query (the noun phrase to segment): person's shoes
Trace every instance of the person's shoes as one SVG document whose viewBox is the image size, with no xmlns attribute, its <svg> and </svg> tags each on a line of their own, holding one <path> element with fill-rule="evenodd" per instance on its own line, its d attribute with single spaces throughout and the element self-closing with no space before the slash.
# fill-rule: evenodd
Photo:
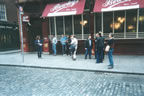
<svg viewBox="0 0 144 96">
<path fill-rule="evenodd" d="M 85 59 L 87 59 L 86 56 Z"/>
<path fill-rule="evenodd" d="M 109 65 L 108 68 L 108 69 L 112 69 L 114 67 Z"/>
<path fill-rule="evenodd" d="M 76 58 L 73 58 L 74 61 L 76 61 Z"/>
<path fill-rule="evenodd" d="M 91 59 L 91 58 L 92 57 L 88 58 Z"/>
</svg>

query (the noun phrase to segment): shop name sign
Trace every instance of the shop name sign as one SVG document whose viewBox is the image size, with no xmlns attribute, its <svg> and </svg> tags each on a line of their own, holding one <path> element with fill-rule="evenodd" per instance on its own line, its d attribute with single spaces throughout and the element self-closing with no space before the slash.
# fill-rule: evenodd
<svg viewBox="0 0 144 96">
<path fill-rule="evenodd" d="M 103 2 L 102 6 L 101 11 L 113 11 L 122 10 L 135 9 L 140 7 L 139 3 L 140 5 L 140 0 L 103 0 L 106 2 Z"/>
<path fill-rule="evenodd" d="M 111 7 L 121 4 L 121 3 L 130 2 L 132 0 L 106 0 L 106 1 L 103 5 L 103 7 Z"/>
<path fill-rule="evenodd" d="M 135 9 L 140 8 L 144 8 L 144 0 L 96 0 L 94 8 L 94 10 L 92 11 L 97 12 L 104 12 L 113 11 L 124 10 Z"/>
<path fill-rule="evenodd" d="M 0 26 L 0 28 L 4 28 L 11 29 L 14 27 L 8 26 Z"/>
<path fill-rule="evenodd" d="M 71 1 L 61 4 L 57 4 L 52 8 L 49 10 L 52 12 L 59 12 L 59 11 L 64 9 L 67 8 L 75 6 L 78 2 L 79 1 Z"/>
</svg>

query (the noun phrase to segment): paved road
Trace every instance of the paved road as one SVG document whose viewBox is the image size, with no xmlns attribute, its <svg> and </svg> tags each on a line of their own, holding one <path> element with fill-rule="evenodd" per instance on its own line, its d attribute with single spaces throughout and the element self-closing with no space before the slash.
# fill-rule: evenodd
<svg viewBox="0 0 144 96">
<path fill-rule="evenodd" d="M 35 68 L 31 68 L 23 67 L 25 68 L 19 67 L 12 67 L 0 66 L 0 96 L 144 96 L 144 76 L 142 75 L 133 75 L 121 74 L 103 73 L 93 72 L 81 71 L 63 70 L 47 69 Z"/>
</svg>

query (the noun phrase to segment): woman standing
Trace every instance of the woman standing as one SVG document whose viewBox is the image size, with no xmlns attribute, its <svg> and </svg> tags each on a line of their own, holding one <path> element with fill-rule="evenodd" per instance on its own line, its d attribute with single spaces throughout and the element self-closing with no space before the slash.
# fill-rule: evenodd
<svg viewBox="0 0 144 96">
<path fill-rule="evenodd" d="M 42 51 L 42 47 L 43 43 L 42 45 L 43 41 L 41 39 L 40 41 L 40 36 L 38 34 L 36 37 L 35 43 L 38 56 L 38 58 L 41 58 Z"/>
<path fill-rule="evenodd" d="M 110 47 L 109 51 L 108 52 L 109 63 L 111 63 L 108 65 L 108 69 L 112 69 L 114 66 L 113 57 L 112 53 L 113 55 L 114 47 L 114 43 L 113 34 L 111 32 L 109 35 L 109 39 L 107 45 L 111 46 Z"/>
</svg>

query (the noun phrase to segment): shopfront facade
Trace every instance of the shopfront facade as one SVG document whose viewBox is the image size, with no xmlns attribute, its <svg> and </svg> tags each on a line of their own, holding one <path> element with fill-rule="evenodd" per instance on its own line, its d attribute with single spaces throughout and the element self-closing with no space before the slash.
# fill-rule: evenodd
<svg viewBox="0 0 144 96">
<path fill-rule="evenodd" d="M 15 5 L 13 4 L 15 4 L 15 0 L 11 0 L 11 2 L 8 1 L 10 0 L 1 0 L 0 3 L 0 51 L 16 50 L 20 49 L 19 31 L 18 30 L 17 15 L 17 11 L 16 11 L 17 9 Z"/>
<path fill-rule="evenodd" d="M 43 38 L 43 39 L 48 40 L 48 44 L 45 46 L 49 48 L 48 49 L 47 52 L 51 52 L 50 42 L 51 38 L 51 34 L 56 36 L 59 41 L 60 39 L 62 34 L 66 35 L 74 35 L 78 38 L 79 42 L 78 54 L 79 53 L 84 53 L 84 43 L 88 36 L 88 35 L 92 35 L 93 39 L 94 39 L 96 33 L 101 31 L 106 40 L 108 39 L 108 34 L 110 33 L 114 33 L 115 39 L 115 54 L 144 54 L 144 9 L 142 5 L 142 7 L 126 9 L 121 10 L 95 11 L 94 8 L 97 7 L 96 4 L 99 0 L 91 0 L 89 3 L 89 0 L 85 1 L 84 11 L 80 14 L 71 15 L 53 16 L 39 16 L 39 18 L 35 18 L 31 17 L 31 22 L 33 22 L 33 20 L 37 20 L 41 22 L 37 25 L 41 25 L 41 29 L 40 27 L 39 32 Z M 44 4 L 43 10 L 45 10 L 46 6 L 48 6 L 52 4 L 50 3 L 46 3 L 48 4 Z M 59 42 L 58 47 L 59 54 L 61 51 L 61 46 Z M 72 0 L 74 1 L 69 1 L 72 2 L 79 2 L 82 0 Z M 59 3 L 64 2 L 69 2 L 67 1 L 61 1 Z M 105 3 L 109 1 L 112 1 L 110 0 L 106 0 Z M 55 2 L 54 2 L 52 3 L 57 4 L 59 4 Z M 26 46 L 29 47 L 29 45 Z"/>
</svg>

